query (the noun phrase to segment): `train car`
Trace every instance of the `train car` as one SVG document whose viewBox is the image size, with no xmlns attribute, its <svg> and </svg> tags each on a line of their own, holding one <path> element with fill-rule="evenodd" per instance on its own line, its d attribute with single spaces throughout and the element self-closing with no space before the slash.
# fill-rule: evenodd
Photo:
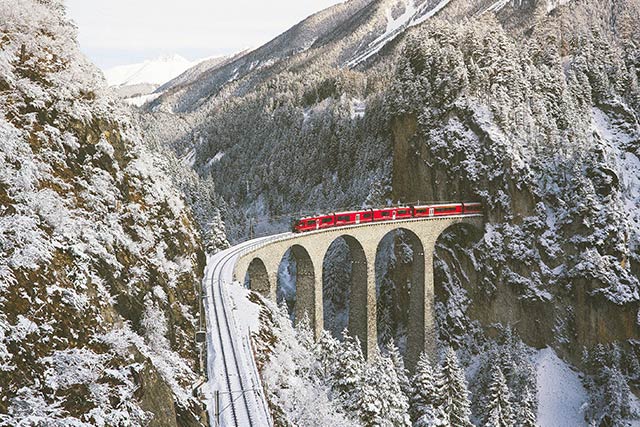
<svg viewBox="0 0 640 427">
<path fill-rule="evenodd" d="M 423 217 L 441 216 L 452 215 L 459 215 L 463 213 L 463 204 L 445 204 L 431 205 L 413 206 L 413 216 L 418 218 Z"/>
<path fill-rule="evenodd" d="M 302 232 L 309 231 L 317 229 L 317 224 L 319 227 L 319 221 L 316 221 L 316 217 L 305 217 L 293 222 L 292 230 L 295 234 L 295 232 Z"/>
<path fill-rule="evenodd" d="M 316 230 L 317 229 L 322 229 L 329 228 L 335 226 L 335 215 L 333 214 L 326 214 L 328 215 L 323 215 L 316 218 L 317 226 Z"/>
<path fill-rule="evenodd" d="M 407 219 L 413 217 L 413 212 L 411 207 L 393 207 L 387 208 L 377 209 L 373 210 L 373 221 L 382 221 L 402 219 Z"/>
<path fill-rule="evenodd" d="M 481 213 L 482 211 L 482 203 L 472 202 L 470 203 L 463 203 L 463 213 L 466 214 L 472 214 Z"/>
<path fill-rule="evenodd" d="M 353 225 L 367 222 L 371 222 L 373 219 L 373 210 L 369 209 L 370 210 L 342 212 L 335 213 L 335 225 L 338 226 Z"/>
</svg>

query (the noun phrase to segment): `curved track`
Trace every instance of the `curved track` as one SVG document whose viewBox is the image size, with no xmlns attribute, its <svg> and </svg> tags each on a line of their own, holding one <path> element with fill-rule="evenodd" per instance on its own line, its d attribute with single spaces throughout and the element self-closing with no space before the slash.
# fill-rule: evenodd
<svg viewBox="0 0 640 427">
<path fill-rule="evenodd" d="M 259 427 L 272 425 L 258 372 L 253 361 L 249 332 L 238 327 L 231 308 L 232 302 L 225 288 L 232 282 L 233 268 L 239 256 L 245 252 L 276 237 L 270 236 L 243 243 L 227 250 L 221 252 L 209 258 L 205 278 L 208 343 L 208 368 L 210 389 L 220 391 L 219 409 L 221 413 L 217 417 L 214 401 L 209 406 L 211 426 L 254 426 Z"/>
</svg>

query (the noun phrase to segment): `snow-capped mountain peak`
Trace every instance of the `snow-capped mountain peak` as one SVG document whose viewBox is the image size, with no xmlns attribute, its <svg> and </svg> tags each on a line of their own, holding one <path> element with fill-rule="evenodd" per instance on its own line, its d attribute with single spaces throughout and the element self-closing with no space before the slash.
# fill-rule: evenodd
<svg viewBox="0 0 640 427">
<path fill-rule="evenodd" d="M 117 66 L 104 71 L 105 76 L 109 85 L 114 86 L 145 84 L 161 85 L 181 74 L 188 69 L 199 63 L 201 61 L 190 61 L 179 55 L 174 54 L 172 55 L 166 55 L 150 60 L 128 65 Z"/>
</svg>

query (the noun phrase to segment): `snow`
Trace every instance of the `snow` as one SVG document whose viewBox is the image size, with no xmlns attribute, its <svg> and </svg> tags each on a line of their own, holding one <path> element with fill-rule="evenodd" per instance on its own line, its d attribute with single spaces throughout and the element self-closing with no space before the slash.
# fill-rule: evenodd
<svg viewBox="0 0 640 427">
<path fill-rule="evenodd" d="M 152 93 L 150 94 L 142 95 L 134 97 L 126 98 L 123 99 L 124 102 L 130 105 L 137 106 L 135 107 L 140 107 L 146 103 L 154 100 L 161 96 L 161 93 Z"/>
<path fill-rule="evenodd" d="M 547 3 L 547 13 L 551 12 L 552 11 L 558 7 L 562 6 L 566 4 L 572 0 L 548 0 Z"/>
<path fill-rule="evenodd" d="M 193 149 L 192 149 L 182 158 L 182 162 L 186 165 L 193 167 L 195 164 L 196 156 L 196 152 L 195 148 Z"/>
<path fill-rule="evenodd" d="M 395 19 L 393 17 L 391 8 L 387 9 L 387 27 L 385 33 L 380 36 L 373 42 L 374 44 L 380 42 L 404 27 L 408 21 L 412 18 L 416 10 L 412 0 L 404 0 L 405 9 L 404 13 Z"/>
<path fill-rule="evenodd" d="M 247 289 L 246 289 L 238 282 L 234 282 L 228 289 L 232 308 L 235 318 L 237 321 L 237 325 L 240 330 L 247 330 L 251 333 L 258 332 L 260 327 L 259 316 L 260 310 L 259 306 L 249 301 L 248 297 L 251 292 Z"/>
<path fill-rule="evenodd" d="M 584 417 L 584 410 L 588 401 L 587 391 L 582 384 L 577 372 L 573 371 L 566 363 L 559 358 L 553 349 L 545 348 L 538 352 L 536 364 L 537 374 L 539 407 L 538 412 L 538 423 L 541 427 L 570 426 L 587 426 Z"/>
<path fill-rule="evenodd" d="M 428 9 L 429 2 L 425 2 L 420 8 L 415 7 L 413 0 L 404 0 L 404 4 L 405 8 L 403 14 L 394 19 L 392 15 L 392 8 L 388 8 L 386 12 L 387 25 L 384 33 L 379 36 L 368 45 L 367 49 L 348 62 L 346 66 L 354 67 L 379 52 L 386 44 L 394 39 L 406 29 L 420 24 L 424 22 L 435 15 L 448 4 L 451 0 L 441 0 L 435 7 Z"/>
<path fill-rule="evenodd" d="M 432 17 L 445 7 L 450 1 L 451 0 L 441 0 L 434 8 L 430 10 L 426 13 L 425 14 L 418 17 L 411 22 L 410 26 L 413 26 L 418 25 L 423 22 Z"/>
<path fill-rule="evenodd" d="M 139 84 L 154 84 L 161 85 L 171 80 L 202 61 L 200 60 L 190 61 L 178 55 L 171 55 L 169 56 L 164 56 L 138 63 L 113 67 L 104 71 L 104 75 L 109 85 L 114 86 L 119 86 Z"/>
<path fill-rule="evenodd" d="M 483 14 L 489 12 L 494 12 L 494 13 L 498 12 L 502 9 L 508 4 L 510 0 L 498 0 L 482 12 Z"/>
<path fill-rule="evenodd" d="M 206 167 L 210 167 L 214 164 L 218 162 L 224 157 L 225 153 L 226 152 L 220 151 L 219 151 L 208 161 Z"/>
</svg>

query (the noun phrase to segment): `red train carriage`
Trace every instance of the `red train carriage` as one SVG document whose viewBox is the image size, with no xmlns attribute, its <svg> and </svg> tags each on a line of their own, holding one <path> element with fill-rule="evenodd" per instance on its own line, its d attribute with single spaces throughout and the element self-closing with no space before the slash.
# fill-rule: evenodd
<svg viewBox="0 0 640 427">
<path fill-rule="evenodd" d="M 414 213 L 414 217 L 424 217 L 439 216 L 454 215 L 458 215 L 463 213 L 463 204 L 440 204 L 436 205 L 415 206 L 413 207 Z"/>
<path fill-rule="evenodd" d="M 351 225 L 369 222 L 373 221 L 373 212 L 372 208 L 367 210 L 335 213 L 335 222 L 336 226 Z"/>
<path fill-rule="evenodd" d="M 377 209 L 373 210 L 373 221 L 381 221 L 411 218 L 413 216 L 411 207 L 395 207 L 391 208 L 387 208 Z"/>
</svg>

